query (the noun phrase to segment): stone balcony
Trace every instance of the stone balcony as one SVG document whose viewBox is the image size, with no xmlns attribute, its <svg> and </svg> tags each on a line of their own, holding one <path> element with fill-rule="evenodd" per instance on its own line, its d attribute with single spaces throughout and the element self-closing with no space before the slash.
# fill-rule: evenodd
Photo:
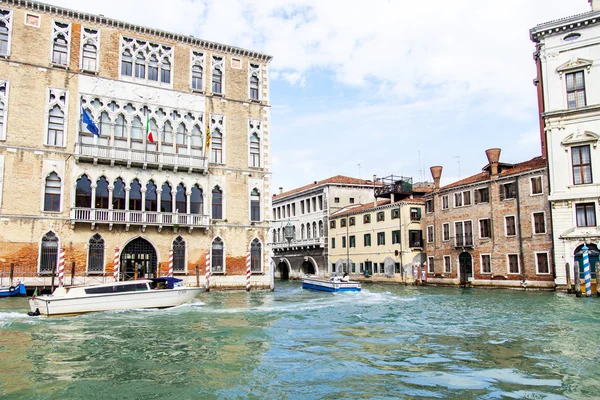
<svg viewBox="0 0 600 400">
<path fill-rule="evenodd" d="M 131 225 L 137 226 L 141 226 L 143 231 L 148 226 L 156 226 L 160 231 L 163 227 L 186 228 L 191 231 L 195 228 L 208 228 L 209 222 L 209 215 L 158 212 L 150 211 L 126 210 L 92 209 L 94 208 L 72 208 L 70 218 L 72 227 L 77 223 L 91 223 L 92 230 L 96 224 L 107 224 L 111 230 L 114 224 L 125 225 L 127 231 Z"/>
<path fill-rule="evenodd" d="M 301 248 L 306 247 L 310 247 L 317 248 L 315 247 L 324 248 L 326 245 L 326 237 L 321 237 L 319 238 L 304 239 L 292 240 L 290 244 L 286 241 L 284 242 L 272 243 L 272 249 L 276 251 L 278 250 L 281 251 Z"/>
<path fill-rule="evenodd" d="M 124 148 L 82 143 L 76 143 L 74 152 L 76 161 L 90 161 L 95 164 L 102 163 L 113 165 L 125 165 L 128 167 L 135 166 L 145 168 L 157 168 L 158 170 L 167 169 L 175 171 L 179 169 L 187 170 L 188 172 L 197 171 L 205 172 L 207 167 L 207 161 L 206 157 L 193 156 L 189 155 L 142 150 L 138 149 Z"/>
</svg>

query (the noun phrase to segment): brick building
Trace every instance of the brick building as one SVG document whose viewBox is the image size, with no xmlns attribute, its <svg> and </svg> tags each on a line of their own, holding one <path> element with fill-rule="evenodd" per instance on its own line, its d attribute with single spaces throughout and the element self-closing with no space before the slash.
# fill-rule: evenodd
<svg viewBox="0 0 600 400">
<path fill-rule="evenodd" d="M 551 222 L 549 208 L 546 160 L 540 156 L 525 162 L 514 164 L 499 162 L 500 149 L 491 149 L 486 151 L 489 162 L 480 173 L 440 188 L 441 166 L 431 167 L 435 190 L 426 196 L 424 221 L 428 283 L 439 284 L 498 287 L 553 289 L 555 274 L 552 255 Z"/>
<path fill-rule="evenodd" d="M 187 36 L 31 1 L 1 0 L 0 5 L 0 231 L 0 273 L 7 274 L 11 263 L 15 265 L 15 276 L 32 285 L 47 285 L 57 262 L 59 249 L 64 247 L 67 276 L 75 262 L 75 282 L 103 281 L 111 277 L 116 252 L 121 264 L 121 279 L 166 274 L 169 254 L 172 250 L 174 273 L 196 285 L 196 265 L 200 271 L 200 283 L 204 284 L 204 266 L 208 252 L 212 286 L 227 288 L 244 287 L 247 254 L 251 252 L 252 286 L 273 289 L 267 238 L 271 206 L 269 169 L 270 155 L 268 55 Z M 86 113 L 99 130 L 83 120 Z"/>
</svg>

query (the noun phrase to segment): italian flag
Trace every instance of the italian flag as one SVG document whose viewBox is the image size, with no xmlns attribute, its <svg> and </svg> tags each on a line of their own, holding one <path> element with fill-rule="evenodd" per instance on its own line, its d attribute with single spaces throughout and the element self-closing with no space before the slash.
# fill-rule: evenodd
<svg viewBox="0 0 600 400">
<path fill-rule="evenodd" d="M 152 144 L 154 143 L 153 134 L 151 130 L 150 131 L 149 120 L 149 112 L 147 115 L 146 129 L 147 137 L 148 142 Z"/>
</svg>

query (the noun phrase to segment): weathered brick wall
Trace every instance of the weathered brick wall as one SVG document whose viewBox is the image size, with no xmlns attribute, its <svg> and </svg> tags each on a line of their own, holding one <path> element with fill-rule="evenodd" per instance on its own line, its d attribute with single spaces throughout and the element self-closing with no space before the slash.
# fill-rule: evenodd
<svg viewBox="0 0 600 400">
<path fill-rule="evenodd" d="M 500 200 L 500 185 L 516 179 L 511 177 L 498 180 L 493 178 L 490 182 L 434 193 L 435 212 L 424 215 L 424 226 L 435 225 L 435 243 L 425 243 L 428 257 L 434 256 L 434 274 L 428 274 L 429 278 L 435 278 L 441 281 L 454 282 L 459 278 L 458 269 L 458 259 L 463 250 L 454 248 L 455 229 L 453 224 L 458 221 L 473 221 L 473 249 L 465 249 L 473 258 L 473 279 L 478 280 L 490 280 L 501 286 L 503 281 L 521 281 L 524 277 L 520 274 L 509 274 L 507 264 L 507 254 L 520 254 L 519 235 L 507 237 L 505 233 L 505 216 L 514 215 L 518 221 L 517 199 Z M 519 177 L 520 224 L 523 247 L 523 257 L 520 261 L 520 268 L 527 281 L 547 282 L 550 286 L 553 280 L 552 265 L 551 221 L 547 198 L 548 188 L 545 170 L 524 174 Z M 536 259 L 535 252 L 547 252 L 551 274 L 538 274 L 536 270 Z M 471 189 L 472 206 L 454 208 L 454 193 Z M 533 212 L 545 212 L 546 224 L 546 234 L 533 234 Z M 490 203 L 474 204 L 473 188 L 490 187 Z M 488 239 L 481 239 L 479 233 L 479 219 L 491 218 L 492 237 Z M 531 176 L 542 176 L 544 195 L 530 195 L 530 180 Z M 481 254 L 491 254 L 492 274 L 481 273 Z M 450 223 L 450 241 L 442 241 L 443 223 Z M 444 255 L 451 255 L 452 273 L 444 273 Z M 442 211 L 442 195 L 449 195 L 449 209 Z"/>
</svg>

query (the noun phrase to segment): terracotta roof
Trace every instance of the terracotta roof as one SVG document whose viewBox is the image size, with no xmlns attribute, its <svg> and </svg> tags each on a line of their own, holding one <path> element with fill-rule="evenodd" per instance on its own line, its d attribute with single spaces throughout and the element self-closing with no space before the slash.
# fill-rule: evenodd
<svg viewBox="0 0 600 400">
<path fill-rule="evenodd" d="M 530 160 L 516 164 L 511 168 L 503 170 L 498 176 L 501 177 L 507 177 L 528 171 L 546 167 L 546 160 L 541 155 Z M 488 172 L 485 171 L 463 179 L 442 187 L 439 190 L 443 190 L 489 180 L 490 176 Z"/>
<path fill-rule="evenodd" d="M 373 210 L 378 207 L 386 205 L 391 204 L 391 199 L 378 200 L 376 207 L 373 203 L 367 203 L 345 208 L 331 214 L 330 218 L 335 218 L 357 213 L 364 212 L 369 210 Z M 411 198 L 407 199 L 403 199 L 395 203 L 405 203 L 409 202 L 416 203 L 422 203 L 426 202 L 424 198 Z"/>
<path fill-rule="evenodd" d="M 280 194 L 276 194 L 273 196 L 273 200 L 281 198 L 320 186 L 329 184 L 352 185 L 373 186 L 373 182 L 369 180 L 360 179 L 339 175 L 319 181 L 315 181 L 314 183 L 303 186 Z M 377 183 L 378 186 L 382 184 Z"/>
</svg>

